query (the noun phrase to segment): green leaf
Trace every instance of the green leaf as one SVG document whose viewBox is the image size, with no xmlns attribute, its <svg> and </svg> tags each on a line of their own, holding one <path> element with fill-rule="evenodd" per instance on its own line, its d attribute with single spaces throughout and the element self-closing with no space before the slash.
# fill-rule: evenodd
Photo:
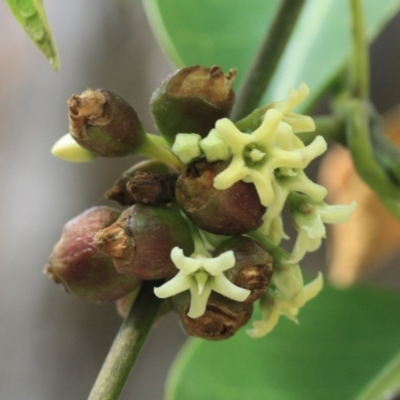
<svg viewBox="0 0 400 400">
<path fill-rule="evenodd" d="M 52 67 L 57 71 L 59 67 L 59 58 L 57 50 L 46 16 L 43 6 L 42 0 L 6 0 L 6 1 L 14 16 L 23 28 L 33 42 L 42 52 L 48 60 Z"/>
<path fill-rule="evenodd" d="M 217 64 L 226 70 L 233 67 L 238 68 L 238 82 L 242 79 L 250 64 L 271 22 L 279 2 L 275 0 L 201 0 L 143 0 L 148 17 L 155 33 L 161 45 L 175 65 L 179 67 L 188 65 L 199 64 L 207 66 Z M 271 85 L 264 98 L 264 103 L 285 97 L 289 88 L 304 82 L 311 88 L 312 95 L 302 104 L 303 110 L 310 107 L 342 69 L 349 55 L 350 49 L 350 19 L 347 0 L 309 0 L 306 5 L 296 27 L 291 40 L 282 58 Z M 400 8 L 400 2 L 396 0 L 364 0 L 364 4 L 369 37 L 374 37 Z"/>
<path fill-rule="evenodd" d="M 400 295 L 376 289 L 358 288 L 340 292 L 327 286 L 320 295 L 302 309 L 299 316 L 300 323 L 297 327 L 293 322 L 283 319 L 271 334 L 261 339 L 250 339 L 242 329 L 234 337 L 223 342 L 210 342 L 192 339 L 185 346 L 175 361 L 168 377 L 166 399 L 171 400 L 202 400 L 206 399 L 231 400 L 253 399 L 258 400 L 308 400 L 312 399 L 337 400 L 351 400 L 362 389 L 393 356 L 400 348 Z"/>
</svg>

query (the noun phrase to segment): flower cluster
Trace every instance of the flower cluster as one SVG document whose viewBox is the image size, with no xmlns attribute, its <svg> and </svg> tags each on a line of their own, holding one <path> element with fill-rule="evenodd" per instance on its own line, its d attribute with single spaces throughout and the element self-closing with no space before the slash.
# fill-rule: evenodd
<svg viewBox="0 0 400 400">
<path fill-rule="evenodd" d="M 73 95 L 69 101 L 70 132 L 52 148 L 55 155 L 73 162 L 89 161 L 97 157 L 119 157 L 131 154 L 141 154 L 153 159 L 133 165 L 106 193 L 106 197 L 128 207 L 122 212 L 116 209 L 97 209 L 79 216 L 73 224 L 68 224 L 61 239 L 54 249 L 45 271 L 57 282 L 61 282 L 69 292 L 98 301 L 133 302 L 142 280 L 155 281 L 154 295 L 168 300 L 170 306 L 180 317 L 184 328 L 188 334 L 214 340 L 227 339 L 250 320 L 254 304 L 258 302 L 262 312 L 262 320 L 253 322 L 253 328 L 248 331 L 250 337 L 260 337 L 271 331 L 282 314 L 295 321 L 300 308 L 322 290 L 322 275 L 305 286 L 298 263 L 306 253 L 317 249 L 326 233 L 324 223 L 336 223 L 348 220 L 355 206 L 330 206 L 325 203 L 326 189 L 310 180 L 304 171 L 310 162 L 325 152 L 327 145 L 323 137 L 318 135 L 310 144 L 303 143 L 296 134 L 316 130 L 311 117 L 297 114 L 292 110 L 308 96 L 309 89 L 304 83 L 297 89 L 290 89 L 287 99 L 271 103 L 255 111 L 259 118 L 234 122 L 227 118 L 234 103 L 232 87 L 236 74 L 235 69 L 226 74 L 218 67 L 206 68 L 195 66 L 177 71 L 158 88 L 151 100 L 151 111 L 162 137 L 146 133 L 134 110 L 125 100 L 106 90 L 87 90 L 80 96 Z M 281 240 L 288 237 L 284 231 L 281 212 L 287 203 L 298 235 L 291 255 L 279 247 Z"/>
</svg>

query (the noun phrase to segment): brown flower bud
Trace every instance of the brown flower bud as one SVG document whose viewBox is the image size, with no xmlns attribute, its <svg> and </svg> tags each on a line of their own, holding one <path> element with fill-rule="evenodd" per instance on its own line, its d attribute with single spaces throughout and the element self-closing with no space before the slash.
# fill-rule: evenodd
<svg viewBox="0 0 400 400">
<path fill-rule="evenodd" d="M 144 280 L 165 279 L 170 278 L 178 272 L 170 257 L 171 250 L 176 246 L 180 247 L 186 255 L 190 255 L 194 249 L 190 233 L 185 221 L 177 208 L 170 206 L 148 206 L 136 204 L 122 213 L 118 220 L 107 228 L 100 231 L 95 238 L 95 244 L 113 258 L 116 269 L 121 273 Z"/>
<path fill-rule="evenodd" d="M 191 318 L 187 315 L 190 305 L 190 296 L 189 291 L 185 291 L 171 298 L 172 308 L 180 317 L 183 328 L 188 335 L 216 341 L 226 339 L 233 335 L 243 326 L 248 322 L 252 314 L 253 308 L 253 303 L 237 302 L 229 299 L 217 293 L 212 292 L 208 300 L 206 311 L 203 315 L 195 319 Z"/>
<path fill-rule="evenodd" d="M 254 240 L 248 237 L 238 236 L 227 240 L 220 245 L 213 253 L 213 258 L 227 251 L 233 250 L 235 258 L 235 263 L 234 267 L 224 272 L 228 279 L 237 286 L 251 290 L 251 293 L 245 302 L 253 302 L 259 298 L 267 289 L 273 273 L 273 258 L 265 249 Z"/>
<path fill-rule="evenodd" d="M 121 157 L 136 152 L 146 140 L 146 135 L 135 111 L 126 101 L 117 95 L 109 91 L 103 89 L 95 90 L 88 89 L 80 95 L 74 95 L 68 100 L 69 108 L 70 132 L 72 136 L 77 142 L 81 146 L 100 156 L 107 157 Z"/>
<path fill-rule="evenodd" d="M 240 235 L 258 229 L 262 224 L 262 218 L 266 209 L 260 202 L 254 183 L 246 183 L 240 180 L 225 190 L 217 190 L 213 185 L 214 178 L 229 165 L 229 161 L 221 161 L 210 163 L 204 160 L 200 160 L 187 166 L 186 170 L 181 174 L 177 182 L 175 194 L 177 202 L 190 220 L 200 228 L 208 232 L 223 235 Z"/>
<path fill-rule="evenodd" d="M 49 259 L 49 263 L 45 268 L 44 272 L 56 283 L 62 283 L 66 291 L 98 302 L 113 301 L 128 293 L 140 284 L 140 280 L 119 274 L 116 270 L 110 257 L 98 249 L 94 244 L 93 239 L 98 230 L 107 227 L 119 217 L 121 211 L 108 207 L 101 206 L 91 208 L 68 222 L 64 227 L 61 238 L 54 247 Z"/>
<path fill-rule="evenodd" d="M 216 120 L 229 116 L 234 103 L 235 98 L 232 88 L 236 75 L 236 70 L 232 69 L 226 75 L 218 65 L 206 68 L 197 65 L 178 70 L 159 86 L 153 95 L 150 101 L 151 110 L 157 127 L 167 141 L 172 144 L 177 133 L 196 133 L 204 137 L 214 127 Z"/>
<path fill-rule="evenodd" d="M 122 177 L 115 182 L 112 188 L 105 192 L 105 197 L 111 200 L 117 201 L 119 204 L 124 206 L 128 205 L 132 205 L 137 202 L 132 194 L 128 191 L 127 187 L 127 183 L 134 177 L 137 172 L 143 172 L 151 174 L 167 174 L 171 172 L 170 168 L 165 164 L 159 161 L 153 160 L 146 160 L 136 164 L 122 174 Z"/>
<path fill-rule="evenodd" d="M 138 171 L 129 181 L 127 184 L 127 190 L 132 196 L 136 203 L 145 204 L 165 204 L 171 202 L 174 197 L 175 185 L 179 174 L 174 173 L 160 174 L 154 174 L 147 172 Z"/>
</svg>

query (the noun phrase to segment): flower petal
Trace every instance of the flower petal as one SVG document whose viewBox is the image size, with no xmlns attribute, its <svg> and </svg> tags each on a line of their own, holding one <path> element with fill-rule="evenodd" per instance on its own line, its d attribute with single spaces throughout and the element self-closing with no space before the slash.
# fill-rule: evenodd
<svg viewBox="0 0 400 400">
<path fill-rule="evenodd" d="M 154 292 L 157 297 L 161 298 L 165 298 L 173 296 L 186 290 L 195 284 L 194 283 L 193 279 L 189 276 L 181 272 L 179 272 L 175 277 L 165 283 L 161 287 L 154 288 Z"/>
<path fill-rule="evenodd" d="M 348 205 L 329 205 L 325 204 L 323 208 L 319 209 L 319 213 L 321 216 L 323 222 L 328 223 L 341 223 L 349 221 L 356 207 L 356 202 L 354 201 Z"/>
<path fill-rule="evenodd" d="M 235 265 L 235 257 L 233 251 L 230 250 L 225 252 L 214 258 L 204 259 L 203 263 L 203 267 L 210 275 L 215 276 L 222 273 L 224 271 L 231 268 Z"/>
<path fill-rule="evenodd" d="M 235 285 L 231 282 L 229 280 L 223 273 L 219 275 L 214 277 L 211 282 L 211 286 L 213 291 L 217 292 L 226 297 L 236 301 L 243 301 L 247 299 L 251 292 L 250 290 L 239 287 Z"/>
<path fill-rule="evenodd" d="M 200 268 L 202 264 L 202 260 L 200 259 L 194 259 L 190 257 L 186 257 L 183 252 L 183 250 L 178 247 L 174 247 L 171 252 L 171 259 L 177 268 L 179 269 L 183 272 L 188 275 L 191 274 L 196 271 Z"/>
<path fill-rule="evenodd" d="M 201 294 L 199 294 L 197 289 L 197 285 L 190 288 L 191 295 L 191 299 L 190 308 L 187 315 L 191 318 L 197 318 L 203 315 L 206 309 L 208 299 L 211 293 L 211 287 L 207 284 Z"/>
<path fill-rule="evenodd" d="M 243 179 L 244 177 L 248 175 L 248 169 L 245 165 L 243 159 L 240 157 L 234 157 L 228 167 L 214 178 L 214 182 L 213 184 L 215 188 L 219 190 L 223 190 L 227 189 L 231 186 L 238 181 Z"/>
</svg>

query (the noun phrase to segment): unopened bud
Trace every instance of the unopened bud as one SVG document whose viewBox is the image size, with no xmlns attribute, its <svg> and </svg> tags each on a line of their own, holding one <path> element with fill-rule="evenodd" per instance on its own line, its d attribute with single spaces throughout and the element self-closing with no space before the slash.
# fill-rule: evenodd
<svg viewBox="0 0 400 400">
<path fill-rule="evenodd" d="M 175 275 L 178 271 L 171 259 L 170 254 L 172 249 L 177 246 L 183 249 L 186 255 L 190 255 L 194 249 L 189 229 L 177 208 L 168 206 L 147 206 L 140 204 L 136 204 L 122 213 L 118 220 L 107 228 L 100 231 L 95 238 L 95 244 L 113 258 L 116 269 L 121 273 L 144 280 L 165 279 L 170 278 Z"/>
<path fill-rule="evenodd" d="M 208 232 L 221 235 L 240 235 L 258 229 L 262 224 L 262 218 L 266 209 L 260 202 L 257 192 L 253 183 L 246 183 L 240 180 L 225 190 L 219 190 L 214 187 L 214 178 L 229 165 L 229 161 L 222 161 L 210 163 L 203 159 L 188 165 L 186 169 L 178 179 L 175 193 L 178 204 L 190 220 L 200 228 Z"/>
<path fill-rule="evenodd" d="M 111 200 L 117 201 L 121 205 L 125 206 L 128 205 L 132 205 L 136 203 L 136 200 L 130 191 L 128 191 L 127 186 L 128 182 L 134 177 L 137 172 L 142 172 L 146 173 L 159 175 L 160 174 L 167 174 L 171 172 L 170 168 L 166 164 L 159 161 L 153 160 L 146 160 L 136 164 L 122 174 L 121 178 L 120 178 L 114 183 L 113 187 L 105 192 L 105 197 Z"/>
<path fill-rule="evenodd" d="M 232 250 L 235 258 L 235 263 L 234 267 L 223 272 L 231 282 L 240 287 L 251 290 L 251 295 L 244 301 L 249 302 L 253 302 L 259 298 L 267 289 L 273 273 L 273 258 L 264 248 L 255 241 L 248 237 L 238 236 L 230 239 L 222 243 L 213 253 L 214 257 L 227 251 Z"/>
<path fill-rule="evenodd" d="M 209 297 L 205 313 L 199 317 L 194 319 L 187 316 L 190 305 L 190 293 L 186 291 L 175 296 L 171 299 L 172 307 L 177 314 L 179 315 L 184 329 L 188 335 L 215 341 L 226 339 L 233 335 L 243 326 L 248 322 L 252 314 L 253 308 L 253 303 L 238 302 L 227 298 L 213 291 Z"/>
<path fill-rule="evenodd" d="M 136 152 L 146 140 L 146 135 L 135 111 L 126 101 L 117 95 L 107 90 L 102 89 L 96 90 L 87 89 L 80 95 L 74 95 L 68 100 L 69 108 L 70 130 L 71 135 L 81 146 L 97 155 L 105 157 L 121 157 Z"/>
<path fill-rule="evenodd" d="M 138 171 L 129 181 L 127 184 L 127 190 L 132 196 L 136 203 L 145 204 L 163 204 L 171 202 L 175 195 L 174 196 L 175 187 L 178 176 L 176 173 L 158 174 L 154 174 L 147 172 Z"/>
<path fill-rule="evenodd" d="M 226 75 L 218 65 L 206 68 L 197 65 L 178 70 L 164 82 L 160 86 L 153 95 L 150 102 L 151 110 L 157 127 L 167 141 L 172 145 L 177 133 L 197 133 L 204 138 L 214 126 L 216 121 L 229 115 L 234 103 L 235 97 L 232 88 L 236 75 L 236 70 L 232 69 Z"/>
<path fill-rule="evenodd" d="M 60 138 L 53 146 L 50 152 L 55 156 L 66 161 L 73 162 L 88 162 L 92 161 L 96 158 L 95 154 L 87 150 L 78 144 L 74 138 L 68 133 Z"/>
<path fill-rule="evenodd" d="M 92 208 L 79 215 L 67 223 L 63 230 L 61 238 L 54 247 L 49 259 L 49 263 L 44 270 L 54 282 L 63 284 L 67 292 L 99 302 L 113 301 L 127 294 L 140 284 L 140 280 L 125 276 L 117 272 L 110 257 L 95 246 L 93 239 L 98 230 L 105 228 L 114 222 L 120 214 L 118 210 L 108 207 L 102 206 Z"/>
</svg>

